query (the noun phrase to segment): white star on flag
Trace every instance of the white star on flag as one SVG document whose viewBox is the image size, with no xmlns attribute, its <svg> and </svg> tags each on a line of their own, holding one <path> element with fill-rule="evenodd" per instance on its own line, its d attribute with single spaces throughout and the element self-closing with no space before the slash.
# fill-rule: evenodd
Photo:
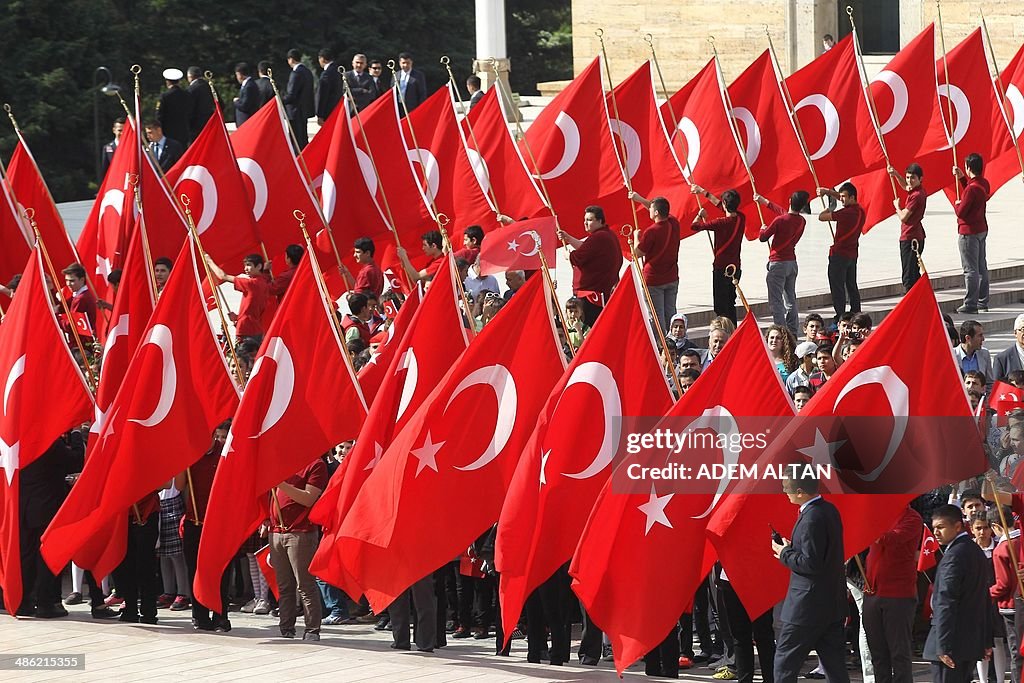
<svg viewBox="0 0 1024 683">
<path fill-rule="evenodd" d="M 12 484 L 13 477 L 19 466 L 19 460 L 20 440 L 10 446 L 0 438 L 0 466 L 5 471 L 8 487 Z"/>
<path fill-rule="evenodd" d="M 422 470 L 428 467 L 437 473 L 438 470 L 435 457 L 437 452 L 444 446 L 444 441 L 437 443 L 432 443 L 429 429 L 423 446 L 410 452 L 411 455 L 419 460 L 416 471 L 415 476 L 418 476 Z"/>
<path fill-rule="evenodd" d="M 645 529 L 645 537 L 650 531 L 655 524 L 661 524 L 668 528 L 673 528 L 665 512 L 665 508 L 674 495 L 670 493 L 663 496 L 658 496 L 653 484 L 648 502 L 638 506 L 638 509 L 646 516 Z"/>
<path fill-rule="evenodd" d="M 518 243 L 514 238 L 513 240 L 508 242 L 508 246 L 507 249 L 511 251 L 518 251 Z"/>
<path fill-rule="evenodd" d="M 815 441 L 811 446 L 802 449 L 798 449 L 799 452 L 811 458 L 811 465 L 824 465 L 837 466 L 833 455 L 846 443 L 846 439 L 835 442 L 827 442 L 820 430 L 816 430 Z"/>
</svg>

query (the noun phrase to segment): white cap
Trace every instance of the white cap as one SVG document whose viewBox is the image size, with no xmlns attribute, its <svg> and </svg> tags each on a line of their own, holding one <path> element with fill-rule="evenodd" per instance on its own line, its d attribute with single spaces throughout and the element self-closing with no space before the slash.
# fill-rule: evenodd
<svg viewBox="0 0 1024 683">
<path fill-rule="evenodd" d="M 184 77 L 184 73 L 180 69 L 174 68 L 169 68 L 164 70 L 162 74 L 164 79 L 168 81 L 176 81 L 180 80 Z"/>
<path fill-rule="evenodd" d="M 817 346 L 814 342 L 806 341 L 796 345 L 795 354 L 798 359 L 802 359 L 808 355 L 814 354 L 817 350 Z"/>
</svg>

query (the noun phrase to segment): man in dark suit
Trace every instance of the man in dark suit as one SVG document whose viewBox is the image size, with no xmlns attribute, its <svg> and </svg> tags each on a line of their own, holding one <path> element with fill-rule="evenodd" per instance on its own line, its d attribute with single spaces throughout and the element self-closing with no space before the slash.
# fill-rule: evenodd
<svg viewBox="0 0 1024 683">
<path fill-rule="evenodd" d="M 260 106 L 273 99 L 275 95 L 274 89 L 269 74 L 272 67 L 271 61 L 263 60 L 257 64 L 258 77 L 255 82 L 260 94 Z"/>
<path fill-rule="evenodd" d="M 999 380 L 1004 380 L 1011 371 L 1024 369 L 1024 362 L 1021 361 L 1024 354 L 1024 313 L 1015 318 L 1014 327 L 1015 343 L 995 356 L 992 360 L 992 379 Z"/>
<path fill-rule="evenodd" d="M 165 136 L 158 122 L 150 122 L 145 125 L 146 135 L 150 142 L 150 148 L 161 169 L 166 172 L 179 160 L 184 153 L 184 147 L 180 142 Z"/>
<path fill-rule="evenodd" d="M 163 71 L 166 88 L 161 94 L 157 106 L 157 120 L 168 136 L 186 145 L 191 141 L 189 123 L 192 107 L 192 100 L 188 93 L 180 88 L 179 82 L 185 76 L 179 69 L 170 68 Z"/>
<path fill-rule="evenodd" d="M 380 97 L 382 93 L 389 89 L 390 85 L 384 73 L 383 64 L 381 60 L 375 59 L 370 62 L 368 69 L 370 77 L 369 85 L 371 94 L 370 102 Z"/>
<path fill-rule="evenodd" d="M 799 516 L 793 530 L 793 540 L 772 539 L 773 552 L 791 572 L 789 588 L 780 613 L 780 626 L 774 663 L 774 678 L 776 683 L 796 683 L 801 667 L 812 649 L 816 651 L 827 678 L 832 683 L 849 683 L 845 662 L 845 636 L 843 625 L 847 612 L 847 605 L 842 523 L 837 508 L 819 495 L 819 482 L 809 467 L 802 463 L 786 467 L 783 489 L 792 504 L 801 506 Z"/>
<path fill-rule="evenodd" d="M 235 67 L 236 79 L 240 85 L 240 95 L 234 99 L 235 115 L 236 126 L 241 126 L 257 111 L 262 104 L 262 98 L 255 82 L 251 75 L 251 66 L 245 62 L 240 62 Z"/>
<path fill-rule="evenodd" d="M 112 127 L 113 139 L 102 147 L 101 168 L 101 175 L 99 181 L 103 179 L 116 151 L 118 145 L 123 131 L 126 119 L 122 116 L 114 120 Z"/>
<path fill-rule="evenodd" d="M 298 146 L 298 151 L 302 150 L 308 143 L 307 120 L 315 114 L 314 97 L 314 78 L 312 72 L 301 61 L 301 54 L 298 50 L 293 48 L 287 52 L 287 62 L 292 69 L 283 98 L 283 103 Z"/>
<path fill-rule="evenodd" d="M 316 94 L 316 114 L 318 122 L 321 126 L 344 96 L 342 78 L 338 64 L 334 56 L 333 51 L 328 48 L 324 48 L 319 51 L 318 60 L 322 70 L 319 80 L 319 88 Z"/>
<path fill-rule="evenodd" d="M 400 71 L 396 74 L 398 89 L 405 101 L 405 109 L 411 112 L 425 100 L 427 96 L 425 77 L 422 72 L 414 68 L 412 55 L 406 51 L 399 55 L 399 61 Z"/>
<path fill-rule="evenodd" d="M 209 83 L 204 77 L 202 69 L 197 66 L 190 66 L 187 71 L 188 84 L 187 91 L 191 98 L 192 107 L 189 120 L 189 125 L 191 140 L 195 140 L 215 110 L 213 95 Z"/>
<path fill-rule="evenodd" d="M 983 550 L 972 539 L 965 528 L 961 509 L 952 505 L 942 505 L 932 513 L 933 531 L 944 551 L 936 569 L 931 605 L 933 611 L 931 627 L 924 647 L 923 658 L 931 663 L 932 680 L 936 683 L 968 683 L 972 680 L 976 663 L 988 654 L 992 640 L 991 627 L 987 612 L 990 608 L 987 560 Z"/>
<path fill-rule="evenodd" d="M 474 106 L 482 100 L 485 94 L 481 88 L 482 86 L 482 81 L 477 75 L 472 75 L 467 78 L 466 85 L 467 91 L 470 95 L 468 108 L 470 112 Z"/>
<path fill-rule="evenodd" d="M 352 69 L 345 73 L 357 112 L 364 109 L 381 93 L 381 88 L 374 83 L 374 79 L 367 70 L 367 57 L 363 54 L 355 54 L 352 61 Z M 376 72 L 380 75 L 380 69 Z"/>
</svg>

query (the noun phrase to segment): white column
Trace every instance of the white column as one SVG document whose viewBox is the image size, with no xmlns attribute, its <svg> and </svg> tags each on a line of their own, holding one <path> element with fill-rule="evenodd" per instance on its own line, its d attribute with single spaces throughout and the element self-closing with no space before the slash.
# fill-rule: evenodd
<svg viewBox="0 0 1024 683">
<path fill-rule="evenodd" d="M 494 57 L 497 61 L 497 67 L 506 92 L 511 92 L 509 85 L 508 74 L 510 70 L 510 63 L 507 55 L 504 0 L 475 0 L 476 56 L 472 69 L 481 78 L 483 90 L 489 90 L 496 82 L 496 75 L 489 60 Z"/>
</svg>

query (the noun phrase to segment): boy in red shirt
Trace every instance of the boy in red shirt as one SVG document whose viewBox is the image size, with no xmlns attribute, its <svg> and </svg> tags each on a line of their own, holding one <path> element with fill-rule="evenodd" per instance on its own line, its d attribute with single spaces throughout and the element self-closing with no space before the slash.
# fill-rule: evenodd
<svg viewBox="0 0 1024 683">
<path fill-rule="evenodd" d="M 235 324 L 236 337 L 240 340 L 244 338 L 252 338 L 257 342 L 261 341 L 265 331 L 262 321 L 262 317 L 268 304 L 270 289 L 268 280 L 263 274 L 264 259 L 258 254 L 250 254 L 243 259 L 243 273 L 238 275 L 229 275 L 208 258 L 210 270 L 218 282 L 232 282 L 235 290 L 242 293 L 242 298 L 238 313 L 231 316 Z"/>
</svg>

